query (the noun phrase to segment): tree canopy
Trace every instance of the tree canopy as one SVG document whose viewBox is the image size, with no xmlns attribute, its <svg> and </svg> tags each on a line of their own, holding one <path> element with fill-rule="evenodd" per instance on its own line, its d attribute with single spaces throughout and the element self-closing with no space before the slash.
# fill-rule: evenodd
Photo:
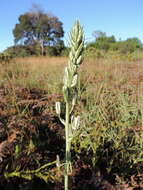
<svg viewBox="0 0 143 190">
<path fill-rule="evenodd" d="M 90 48 L 97 50 L 101 50 L 108 51 L 108 50 L 117 51 L 124 54 L 125 53 L 131 53 L 137 50 L 142 49 L 143 49 L 143 45 L 142 43 L 137 37 L 129 38 L 125 40 L 121 41 L 117 41 L 114 35 L 110 36 L 107 36 L 105 32 L 99 31 L 95 31 L 93 34 L 95 38 L 95 41 L 87 44 L 87 49 Z"/>
<path fill-rule="evenodd" d="M 41 49 L 43 55 L 44 47 L 45 46 L 56 46 L 56 44 L 59 44 L 64 34 L 63 28 L 63 24 L 62 23 L 57 17 L 50 14 L 47 14 L 40 10 L 35 10 L 37 11 L 31 11 L 26 13 L 19 16 L 19 23 L 16 24 L 14 30 L 13 29 L 13 34 L 15 39 L 15 43 L 17 44 L 19 43 L 22 45 L 38 45 L 42 48 Z"/>
</svg>

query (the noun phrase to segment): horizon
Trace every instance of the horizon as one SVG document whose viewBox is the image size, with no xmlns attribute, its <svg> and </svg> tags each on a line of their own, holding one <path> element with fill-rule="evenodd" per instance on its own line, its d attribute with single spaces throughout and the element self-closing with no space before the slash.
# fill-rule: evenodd
<svg viewBox="0 0 143 190">
<path fill-rule="evenodd" d="M 140 22 L 141 23 L 143 19 L 143 11 L 142 13 L 143 2 L 140 0 L 136 0 L 136 2 L 133 0 L 126 0 L 126 3 L 122 0 L 120 2 L 116 2 L 112 0 L 107 1 L 105 0 L 100 1 L 100 3 L 96 0 L 90 0 L 87 4 L 87 2 L 83 0 L 68 2 L 65 0 L 61 0 L 60 3 L 56 0 L 50 0 L 46 1 L 42 0 L 21 0 L 21 2 L 16 0 L 9 6 L 8 0 L 5 0 L 0 8 L 0 18 L 5 18 L 0 20 L 0 25 L 2 26 L 0 29 L 0 52 L 4 51 L 7 48 L 14 45 L 14 37 L 12 31 L 18 22 L 18 17 L 31 9 L 33 4 L 37 4 L 43 9 L 45 13 L 51 13 L 59 18 L 59 19 L 63 24 L 63 28 L 65 33 L 63 38 L 66 45 L 68 39 L 68 35 L 73 24 L 77 19 L 80 21 L 84 28 L 85 34 L 85 38 L 87 42 L 91 42 L 95 39 L 91 34 L 96 30 L 100 30 L 106 33 L 107 37 L 108 36 L 114 35 L 117 41 L 120 39 L 125 40 L 129 38 L 137 37 L 143 44 L 143 33 Z"/>
</svg>

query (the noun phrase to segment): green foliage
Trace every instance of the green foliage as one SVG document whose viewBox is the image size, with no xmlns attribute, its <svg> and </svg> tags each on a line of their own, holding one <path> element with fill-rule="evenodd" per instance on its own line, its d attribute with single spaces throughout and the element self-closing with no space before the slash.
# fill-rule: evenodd
<svg viewBox="0 0 143 190">
<path fill-rule="evenodd" d="M 97 35 L 96 40 L 95 42 L 90 42 L 92 43 L 87 44 L 87 49 L 92 47 L 98 50 L 102 50 L 106 51 L 110 49 L 111 49 L 112 45 L 117 42 L 116 41 L 116 40 L 114 36 L 109 36 L 111 37 L 106 36 L 106 35 L 105 33 L 101 33 Z"/>
<path fill-rule="evenodd" d="M 140 108 L 137 104 L 140 98 L 133 102 L 131 93 L 134 93 L 134 89 L 131 87 L 129 92 L 122 92 L 115 90 L 109 91 L 102 83 L 101 86 L 96 87 L 96 94 L 89 94 L 87 86 L 87 92 L 84 92 L 83 97 L 87 100 L 85 109 L 82 115 L 84 121 L 82 125 L 83 127 L 81 133 L 80 138 L 75 139 L 73 149 L 75 151 L 84 159 L 85 163 L 91 164 L 95 171 L 99 171 L 99 170 L 109 177 L 110 179 L 115 180 L 116 175 L 120 176 L 127 182 L 131 176 L 142 172 L 143 164 L 143 150 L 142 152 L 143 140 L 142 141 L 143 134 L 142 127 L 138 127 L 141 125 L 142 112 Z"/>
<path fill-rule="evenodd" d="M 121 182 L 131 184 L 131 178 L 138 175 L 142 176 L 143 164 L 143 137 L 143 133 L 142 126 L 143 122 L 142 81 L 142 64 L 125 64 L 127 72 L 123 73 L 121 69 L 124 65 L 124 61 L 116 64 L 103 59 L 98 62 L 89 60 L 85 60 L 85 66 L 80 74 L 81 82 L 76 90 L 79 92 L 80 98 L 75 104 L 75 108 L 71 114 L 75 116 L 76 121 L 70 120 L 70 124 L 74 124 L 74 129 L 80 114 L 80 126 L 78 130 L 74 130 L 75 134 L 74 138 L 72 138 L 71 151 L 73 167 L 71 181 L 72 177 L 76 179 L 75 173 L 84 168 L 89 166 L 92 172 L 101 171 L 102 175 L 109 179 L 115 184 L 118 177 L 122 179 Z M 19 61 L 17 64 L 9 64 L 5 75 L 9 75 L 9 82 L 5 77 L 0 79 L 5 79 L 2 85 L 6 85 L 3 94 L 1 87 L 0 121 L 6 129 L 12 125 L 14 130 L 17 125 L 23 138 L 19 139 L 14 146 L 14 153 L 8 157 L 8 168 L 4 169 L 9 180 L 18 180 L 12 176 L 16 175 L 22 178 L 29 178 L 30 180 L 37 175 L 37 169 L 46 164 L 55 161 L 57 153 L 60 158 L 59 164 L 61 174 L 59 178 L 62 179 L 65 164 L 64 156 L 65 140 L 63 127 L 55 115 L 54 108 L 55 99 L 62 102 L 61 96 L 56 99 L 57 94 L 62 94 L 62 86 L 60 76 L 62 69 L 59 63 L 64 62 L 68 62 L 66 58 L 42 58 L 39 58 L 39 66 L 37 67 L 36 58 L 33 59 L 33 63 L 31 68 L 27 59 L 23 59 L 24 64 L 19 65 Z M 55 182 L 56 180 L 55 176 L 51 179 L 53 175 L 52 165 L 40 171 L 42 175 L 38 174 L 38 177 Z M 57 103 L 57 113 L 61 113 L 62 119 L 65 119 L 64 113 L 66 104 L 62 103 L 61 111 Z M 42 97 L 42 91 L 35 93 L 33 88 L 43 88 L 47 85 L 48 96 L 46 92 Z M 54 130 L 57 131 L 63 141 L 55 141 L 56 136 L 53 136 Z M 17 89 L 22 85 L 24 80 L 29 81 L 23 86 L 28 88 Z M 49 67 L 48 63 L 44 68 L 42 59 L 49 63 L 53 61 Z M 27 160 L 24 167 L 21 166 L 23 158 Z M 37 133 L 35 138 L 30 135 L 32 131 Z M 32 72 L 33 64 L 38 68 Z M 36 150 L 42 154 L 39 158 L 36 152 Z M 1 129 L 1 139 L 5 138 Z M 131 77 L 133 72 L 136 76 L 135 78 Z M 57 123 L 52 123 L 55 117 Z M 19 112 L 15 111 L 15 105 Z M 70 103 L 73 97 L 70 96 Z M 7 134 L 11 135 L 8 129 Z M 15 83 L 16 79 L 20 83 Z M 10 87 L 6 84 L 10 82 Z M 33 83 L 30 88 L 29 83 Z M 52 115 L 49 115 L 49 109 Z M 9 90 L 9 95 L 6 94 Z M 45 125 L 45 130 L 42 129 Z M 52 127 L 52 132 L 49 131 Z M 40 98 L 38 101 L 36 97 Z M 86 61 L 88 66 L 87 70 Z M 44 70 L 41 70 L 42 66 Z M 29 94 L 31 90 L 31 95 Z"/>
<path fill-rule="evenodd" d="M 48 163 L 46 164 L 37 169 L 33 170 L 21 171 L 20 172 L 18 166 L 15 171 L 11 172 L 5 172 L 4 175 L 6 179 L 8 179 L 14 177 L 25 178 L 23 179 L 32 180 L 33 178 L 33 176 L 35 176 L 42 179 L 46 182 L 48 182 L 49 179 L 51 174 L 50 175 L 49 167 L 56 164 L 56 161 L 52 161 L 54 162 Z"/>
<path fill-rule="evenodd" d="M 6 64 L 8 63 L 12 60 L 13 56 L 13 55 L 8 52 L 3 52 L 5 53 L 0 53 L 0 63 L 2 64 Z"/>
<path fill-rule="evenodd" d="M 69 54 L 70 48 L 66 47 L 65 46 L 62 50 L 60 55 L 64 57 L 67 57 Z"/>
<path fill-rule="evenodd" d="M 14 57 L 24 57 L 29 56 L 38 55 L 36 51 L 36 46 L 32 46 L 28 45 L 30 46 L 22 45 L 15 45 L 17 46 L 12 46 L 6 49 L 4 52 L 9 54 L 10 55 Z"/>
<path fill-rule="evenodd" d="M 58 45 L 61 37 L 63 37 L 64 33 L 62 25 L 62 22 L 56 17 L 49 14 L 47 14 L 39 10 L 34 11 L 28 12 L 22 15 L 20 15 L 19 19 L 19 23 L 15 25 L 15 27 L 13 31 L 13 34 L 15 39 L 15 43 L 16 43 L 20 42 L 21 44 L 28 45 L 32 45 L 34 46 L 38 44 L 41 50 L 41 53 L 43 56 L 44 52 L 44 47 L 48 45 L 49 46 L 54 46 Z"/>
<path fill-rule="evenodd" d="M 114 36 L 109 37 L 105 36 L 102 36 L 96 39 L 95 48 L 100 49 L 107 51 L 107 50 L 111 49 L 112 46 L 116 41 Z"/>
<path fill-rule="evenodd" d="M 101 52 L 101 55 L 103 50 L 105 52 L 102 54 L 108 53 L 110 51 L 114 51 L 116 53 L 125 54 L 129 54 L 134 52 L 138 50 L 142 50 L 143 49 L 143 45 L 139 39 L 134 37 L 135 38 L 128 38 L 127 40 L 121 41 L 116 41 L 115 37 L 113 35 L 108 37 L 105 33 L 99 31 L 95 33 L 96 40 L 94 41 L 96 42 L 91 42 L 87 44 L 86 49 L 86 55 L 90 56 L 88 55 L 94 56 L 98 58 L 103 57 L 99 55 Z"/>
<path fill-rule="evenodd" d="M 6 49 L 4 52 L 5 53 L 13 57 L 22 57 L 35 56 L 39 56 L 41 55 L 40 50 L 41 52 L 41 49 L 39 45 L 40 44 L 37 44 L 33 45 L 18 45 L 12 46 Z M 44 47 L 44 51 L 43 55 L 46 56 L 57 56 L 61 55 L 63 50 L 65 49 L 64 44 L 62 40 L 59 40 L 59 41 L 56 46 L 46 46 Z"/>
<path fill-rule="evenodd" d="M 60 172 L 64 173 L 66 188 L 68 183 L 68 176 L 71 171 L 71 153 L 74 159 L 73 164 L 77 164 L 77 159 L 84 163 L 84 167 L 88 167 L 92 168 L 92 172 L 101 171 L 104 176 L 108 177 L 115 184 L 117 175 L 127 182 L 132 181 L 131 177 L 140 174 L 142 175 L 143 165 L 143 109 L 142 94 L 138 93 L 138 87 L 142 82 L 141 65 L 138 70 L 138 64 L 132 66 L 125 64 L 128 73 L 132 69 L 135 76 L 135 86 L 130 85 L 134 79 L 132 76 L 129 82 L 128 78 L 124 78 L 125 73 L 120 77 L 121 69 L 123 64 L 110 65 L 113 63 L 102 59 L 103 67 L 107 64 L 110 69 L 106 71 L 102 72 L 102 64 L 97 65 L 100 71 L 93 70 L 96 62 L 90 68 L 90 60 L 83 73 L 81 84 L 78 80 L 78 68 L 82 61 L 82 57 L 84 46 L 83 31 L 78 21 L 75 23 L 71 34 L 71 48 L 65 48 L 63 42 L 59 39 L 55 46 L 46 45 L 44 49 L 44 54 L 52 56 L 55 55 L 65 55 L 69 52 L 69 60 L 64 75 L 63 88 L 59 77 L 57 77 L 60 72 L 61 65 L 57 63 L 54 70 L 49 67 L 43 67 L 43 71 L 41 70 L 42 60 L 40 56 L 40 66 L 34 63 L 32 67 L 28 67 L 27 61 L 19 67 L 19 63 L 10 64 L 1 75 L 5 89 L 0 91 L 1 98 L 0 107 L 1 118 L 0 118 L 1 136 L 10 142 L 13 136 L 10 130 L 15 131 L 17 136 L 13 143 L 11 151 L 8 156 L 2 154 L 2 161 L 7 159 L 7 165 L 3 166 L 4 176 L 8 179 L 17 176 L 17 177 L 31 180 L 36 176 L 46 181 L 51 180 L 53 184 L 56 179 L 56 175 L 53 171 L 55 164 L 62 169 Z M 138 60 L 141 54 L 142 44 L 138 38 L 130 38 L 124 41 L 116 41 L 114 36 L 108 37 L 103 32 L 97 32 L 96 41 L 87 45 L 86 50 L 87 55 L 94 55 L 98 58 L 104 58 L 106 51 L 109 55 L 113 52 L 125 55 L 132 60 Z M 27 41 L 28 45 L 19 45 L 8 48 L 0 57 L 3 63 L 9 57 L 40 55 L 41 46 L 36 41 L 34 45 Z M 34 94 L 34 88 L 31 92 L 31 86 L 37 88 L 43 88 L 47 85 L 48 93 L 41 97 L 41 92 Z M 56 102 L 56 111 L 62 123 L 53 114 L 55 99 L 58 93 L 64 94 L 63 100 L 60 95 L 56 101 L 65 101 L 62 103 Z M 19 85 L 24 84 L 29 85 L 29 89 L 24 88 L 16 92 L 15 84 Z M 65 143 L 66 145 L 66 152 L 65 161 L 63 158 Z M 65 127 L 65 139 L 63 139 L 63 124 Z M 86 71 L 89 71 L 89 82 L 86 76 Z M 62 164 L 59 159 L 55 160 L 57 153 L 60 157 Z M 37 70 L 30 70 L 37 65 Z M 45 61 L 47 66 L 47 61 L 49 64 L 51 58 Z M 4 128 L 6 135 L 2 134 Z M 54 58 L 54 62 L 57 62 L 57 58 Z M 116 74 L 117 80 L 113 79 Z M 6 94 L 9 90 L 9 96 Z M 81 127 L 79 128 L 79 119 Z M 62 62 L 66 62 L 65 58 Z M 45 73 L 46 69 L 49 73 Z M 21 96 L 25 98 L 21 100 Z M 36 97 L 40 97 L 38 101 Z M 65 169 L 61 168 L 65 165 Z M 110 76 L 108 77 L 108 71 Z M 55 129 L 57 134 L 55 135 Z M 7 83 L 10 87 L 9 89 Z"/>
<path fill-rule="evenodd" d="M 65 112 L 65 120 L 61 118 L 61 109 L 60 102 L 56 102 L 56 111 L 58 115 L 60 120 L 63 124 L 65 127 L 65 138 L 66 142 L 65 159 L 65 175 L 64 173 L 65 179 L 65 190 L 68 190 L 69 183 L 68 182 L 68 177 L 70 172 L 71 164 L 71 145 L 73 138 L 77 135 L 77 131 L 79 127 L 80 123 L 80 117 L 78 116 L 75 117 L 72 113 L 75 107 L 78 95 L 77 91 L 78 81 L 78 68 L 82 62 L 83 60 L 84 41 L 83 30 L 78 20 L 74 25 L 71 31 L 70 36 L 70 49 L 68 65 L 65 69 L 64 77 L 63 82 L 63 95 L 66 109 Z"/>
<path fill-rule="evenodd" d="M 62 52 L 65 48 L 64 46 L 64 42 L 61 40 L 59 40 L 55 46 L 46 46 L 44 51 L 44 55 L 53 56 L 60 56 Z"/>
<path fill-rule="evenodd" d="M 143 44 L 141 42 L 138 38 L 128 38 L 127 40 L 118 42 L 116 45 L 116 50 L 117 50 L 122 53 L 124 54 L 125 53 L 130 53 L 135 52 L 135 51 L 143 48 Z"/>
</svg>

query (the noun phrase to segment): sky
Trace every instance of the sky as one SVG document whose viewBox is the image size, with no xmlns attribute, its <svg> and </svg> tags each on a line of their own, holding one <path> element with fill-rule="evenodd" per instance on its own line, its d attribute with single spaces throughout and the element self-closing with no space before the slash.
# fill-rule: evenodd
<svg viewBox="0 0 143 190">
<path fill-rule="evenodd" d="M 114 35 L 118 41 L 120 39 L 124 40 L 131 37 L 138 37 L 143 43 L 143 0 L 1 0 L 0 9 L 0 51 L 2 51 L 8 47 L 14 45 L 14 37 L 12 31 L 18 22 L 18 17 L 22 14 L 31 10 L 33 4 L 37 4 L 43 9 L 45 13 L 51 13 L 59 18 L 59 20 L 63 23 L 63 27 L 65 32 L 65 36 L 64 38 L 65 44 L 68 40 L 68 35 L 71 28 L 76 19 L 79 19 L 84 28 L 86 41 L 90 41 L 94 40 L 93 35 L 92 35 L 94 31 L 99 30 L 106 32 L 107 36 Z"/>
</svg>

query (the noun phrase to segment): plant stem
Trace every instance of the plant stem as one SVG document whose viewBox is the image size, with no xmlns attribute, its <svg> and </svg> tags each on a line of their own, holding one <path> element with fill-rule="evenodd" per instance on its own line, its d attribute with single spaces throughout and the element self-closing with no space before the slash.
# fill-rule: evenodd
<svg viewBox="0 0 143 190">
<path fill-rule="evenodd" d="M 65 165 L 65 179 L 64 183 L 65 187 L 65 190 L 68 190 L 68 182 L 69 168 L 70 154 L 70 149 L 69 134 L 69 116 L 70 118 L 69 113 L 69 104 L 67 100 L 66 105 L 66 116 L 65 120 L 66 118 L 65 129 L 66 144 L 66 151 L 65 160 L 66 158 Z"/>
<path fill-rule="evenodd" d="M 71 167 L 71 154 L 70 150 L 71 146 L 71 140 L 72 140 L 74 136 L 75 130 L 77 130 L 79 126 L 79 116 L 77 117 L 71 116 L 71 113 L 75 105 L 77 93 L 77 89 L 78 77 L 77 70 L 80 64 L 82 63 L 83 59 L 82 55 L 84 47 L 83 30 L 81 26 L 80 25 L 79 21 L 76 21 L 72 29 L 70 37 L 71 43 L 70 41 L 71 49 L 69 54 L 69 58 L 68 65 L 65 69 L 63 84 L 63 94 L 66 106 L 65 121 L 63 121 L 60 117 L 61 110 L 59 102 L 56 102 L 56 111 L 59 116 L 60 119 L 65 126 L 65 139 L 66 143 L 65 163 L 64 182 L 64 190 L 68 190 L 69 186 L 69 175 Z"/>
</svg>

